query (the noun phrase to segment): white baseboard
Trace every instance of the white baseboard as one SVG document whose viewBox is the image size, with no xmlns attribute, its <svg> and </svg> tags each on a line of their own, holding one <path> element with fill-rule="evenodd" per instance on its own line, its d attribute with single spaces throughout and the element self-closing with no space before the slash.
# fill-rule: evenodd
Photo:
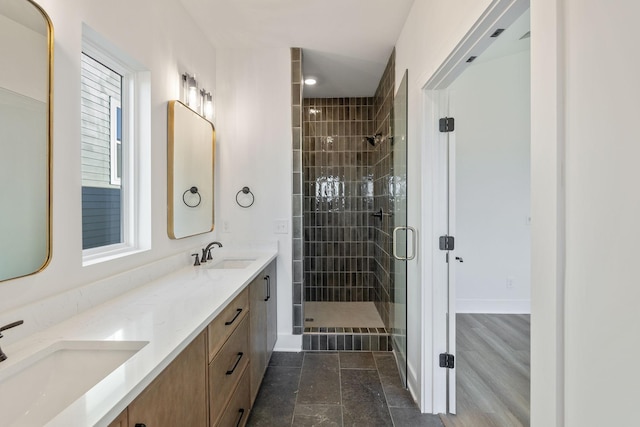
<svg viewBox="0 0 640 427">
<path fill-rule="evenodd" d="M 456 304 L 456 313 L 481 313 L 504 314 L 531 314 L 531 300 L 501 300 L 479 299 L 457 299 Z"/>
<path fill-rule="evenodd" d="M 276 342 L 274 350 L 282 352 L 298 352 L 302 351 L 302 335 L 284 334 L 278 334 L 278 338 Z"/>
</svg>

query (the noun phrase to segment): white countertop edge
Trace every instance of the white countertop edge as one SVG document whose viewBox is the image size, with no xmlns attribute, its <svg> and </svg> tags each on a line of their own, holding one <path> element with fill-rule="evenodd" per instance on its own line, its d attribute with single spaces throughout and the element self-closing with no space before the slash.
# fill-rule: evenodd
<svg viewBox="0 0 640 427">
<path fill-rule="evenodd" d="M 214 251 L 214 260 L 199 267 L 189 266 L 141 286 L 59 323 L 29 336 L 5 349 L 10 358 L 0 366 L 0 371 L 59 341 L 94 340 L 145 341 L 149 343 L 90 390 L 45 424 L 52 427 L 73 425 L 84 426 L 107 426 L 159 375 L 192 340 L 205 330 L 207 326 L 277 255 L 277 249 L 260 248 L 259 250 L 223 249 Z M 216 270 L 206 268 L 222 258 L 256 258 L 248 268 L 229 270 Z"/>
</svg>

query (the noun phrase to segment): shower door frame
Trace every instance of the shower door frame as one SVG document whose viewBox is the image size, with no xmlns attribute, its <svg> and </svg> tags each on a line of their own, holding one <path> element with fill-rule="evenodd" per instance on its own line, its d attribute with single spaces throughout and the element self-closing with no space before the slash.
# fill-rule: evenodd
<svg viewBox="0 0 640 427">
<path fill-rule="evenodd" d="M 393 349 L 398 369 L 403 385 L 407 387 L 408 360 L 407 305 L 408 272 L 407 263 L 416 258 L 417 242 L 416 230 L 408 224 L 408 180 L 407 165 L 408 151 L 407 124 L 408 114 L 408 70 L 404 71 L 400 86 L 394 97 L 392 113 L 393 117 L 392 139 L 390 141 L 393 145 L 393 205 L 392 260 L 394 264 L 392 281 L 393 285 L 393 292 L 390 310 L 390 335 Z M 397 113 L 398 102 L 403 102 L 402 109 L 403 114 L 400 118 Z M 409 240 L 412 244 L 412 251 L 409 252 Z M 408 235 L 410 231 L 412 235 L 410 240 Z M 404 94 L 400 93 L 404 88 Z"/>
</svg>

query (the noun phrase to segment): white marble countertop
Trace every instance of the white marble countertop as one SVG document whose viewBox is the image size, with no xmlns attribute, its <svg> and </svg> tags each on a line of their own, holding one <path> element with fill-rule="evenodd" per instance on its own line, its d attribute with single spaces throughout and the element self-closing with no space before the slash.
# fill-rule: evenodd
<svg viewBox="0 0 640 427">
<path fill-rule="evenodd" d="M 46 426 L 107 426 L 183 350 L 220 312 L 236 296 L 277 256 L 277 250 L 243 251 L 232 251 L 215 249 L 214 261 L 198 267 L 188 266 L 137 288 L 46 329 L 33 334 L 4 350 L 11 356 L 0 367 L 0 371 L 59 341 L 97 340 L 114 341 L 149 341 L 145 346 L 81 397 L 48 422 Z M 224 258 L 256 259 L 248 267 L 240 269 L 208 269 L 217 260 Z"/>
</svg>

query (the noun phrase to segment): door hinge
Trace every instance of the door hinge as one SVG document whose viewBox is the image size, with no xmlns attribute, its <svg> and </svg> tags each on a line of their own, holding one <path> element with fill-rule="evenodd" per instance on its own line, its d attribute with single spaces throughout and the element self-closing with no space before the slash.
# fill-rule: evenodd
<svg viewBox="0 0 640 427">
<path fill-rule="evenodd" d="M 454 118 L 450 117 L 447 117 L 439 119 L 439 131 L 442 132 L 450 132 L 454 131 Z"/>
<path fill-rule="evenodd" d="M 443 368 L 453 369 L 455 365 L 455 359 L 454 355 L 446 353 L 443 353 L 439 355 L 439 366 Z"/>
<path fill-rule="evenodd" d="M 444 235 L 446 236 L 440 236 L 439 239 L 439 249 L 445 251 L 449 251 L 454 249 L 454 246 L 455 240 L 453 236 Z"/>
</svg>

